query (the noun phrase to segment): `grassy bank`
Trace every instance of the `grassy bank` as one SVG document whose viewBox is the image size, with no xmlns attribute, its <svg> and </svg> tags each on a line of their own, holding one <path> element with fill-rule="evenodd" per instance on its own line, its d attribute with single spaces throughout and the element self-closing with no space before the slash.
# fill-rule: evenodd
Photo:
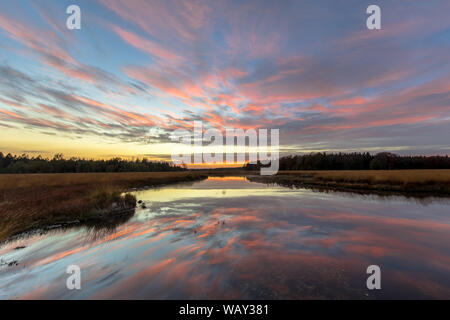
<svg viewBox="0 0 450 320">
<path fill-rule="evenodd" d="M 320 187 L 345 191 L 350 190 L 403 193 L 450 196 L 450 169 L 443 169 L 441 170 L 359 170 L 349 171 L 282 171 L 274 176 L 253 176 L 251 179 L 255 181 L 274 183 L 278 183 L 282 185 L 291 186 Z"/>
<path fill-rule="evenodd" d="M 250 180 L 259 182 L 276 183 L 286 186 L 294 186 L 341 190 L 342 191 L 355 191 L 450 196 L 450 170 L 339 171 L 282 171 L 274 176 L 259 176 L 259 172 L 233 171 L 227 172 L 192 172 L 118 173 L 43 174 L 12 174 L 0 175 L 0 242 L 14 235 L 29 231 L 56 225 L 67 225 L 103 221 L 126 214 L 135 208 L 136 200 L 133 196 L 123 193 L 132 188 L 156 186 L 179 182 L 200 180 L 210 175 L 249 175 Z"/>
<path fill-rule="evenodd" d="M 56 225 L 75 224 L 83 223 L 95 220 L 102 220 L 117 216 L 134 209 L 136 202 L 135 197 L 130 194 L 122 194 L 131 188 L 155 186 L 184 181 L 192 181 L 204 178 L 204 174 L 188 172 L 148 172 L 144 173 L 91 173 L 69 174 L 12 174 L 0 175 L 0 242 L 14 235 L 24 232 Z"/>
</svg>

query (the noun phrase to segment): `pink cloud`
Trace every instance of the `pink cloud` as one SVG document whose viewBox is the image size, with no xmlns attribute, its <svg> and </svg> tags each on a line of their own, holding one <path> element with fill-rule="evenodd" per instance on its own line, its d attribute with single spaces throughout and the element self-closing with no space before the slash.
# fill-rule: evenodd
<svg viewBox="0 0 450 320">
<path fill-rule="evenodd" d="M 172 53 L 161 46 L 155 42 L 145 39 L 131 32 L 125 30 L 117 26 L 112 26 L 113 30 L 124 40 L 131 45 L 141 50 L 150 54 L 155 57 L 167 62 L 177 63 L 181 63 L 184 59 L 180 56 Z"/>
</svg>

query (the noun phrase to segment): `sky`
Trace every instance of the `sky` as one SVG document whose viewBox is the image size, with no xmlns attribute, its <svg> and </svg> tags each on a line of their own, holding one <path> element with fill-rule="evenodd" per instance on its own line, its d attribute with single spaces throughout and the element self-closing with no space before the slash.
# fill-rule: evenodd
<svg viewBox="0 0 450 320">
<path fill-rule="evenodd" d="M 129 157 L 146 157 L 157 160 L 169 160 L 174 143 L 169 139 L 174 130 L 192 128 L 194 121 L 202 121 L 205 128 L 280 129 L 280 155 L 316 152 L 391 152 L 399 154 L 450 154 L 450 2 L 446 0 L 415 1 L 309 0 L 300 1 L 194 0 L 69 0 L 12 1 L 0 0 L 0 152 L 50 156 L 56 153 L 72 156 L 94 158 Z M 373 3 L 381 8 L 381 30 L 370 30 L 366 27 L 367 7 Z M 68 30 L 66 8 L 74 3 L 81 8 L 81 30 Z"/>
</svg>

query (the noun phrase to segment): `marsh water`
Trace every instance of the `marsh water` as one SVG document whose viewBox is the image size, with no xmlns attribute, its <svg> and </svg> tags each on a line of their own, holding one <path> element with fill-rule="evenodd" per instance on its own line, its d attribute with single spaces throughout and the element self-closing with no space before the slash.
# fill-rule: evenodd
<svg viewBox="0 0 450 320">
<path fill-rule="evenodd" d="M 134 214 L 109 227 L 86 226 L 37 234 L 0 246 L 0 299 L 286 299 L 319 298 L 329 299 L 352 298 L 356 299 L 397 298 L 450 298 L 450 202 L 440 199 L 418 199 L 395 196 L 386 197 L 335 192 L 319 192 L 307 189 L 292 189 L 280 186 L 250 182 L 244 177 L 225 177 L 134 192 L 138 199 L 145 202 L 146 208 L 138 208 Z M 78 265 L 81 270 L 81 290 L 66 289 L 67 269 L 68 265 Z M 381 290 L 367 290 L 367 269 L 371 265 L 378 265 L 381 270 Z"/>
</svg>

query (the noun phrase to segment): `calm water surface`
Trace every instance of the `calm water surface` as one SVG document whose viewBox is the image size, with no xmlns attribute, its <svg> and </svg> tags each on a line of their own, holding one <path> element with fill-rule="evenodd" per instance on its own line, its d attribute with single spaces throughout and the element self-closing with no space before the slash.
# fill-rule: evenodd
<svg viewBox="0 0 450 320">
<path fill-rule="evenodd" d="M 137 209 L 136 214 L 116 227 L 104 229 L 83 227 L 66 230 L 58 230 L 16 241 L 0 247 L 0 299 L 127 299 L 224 299 L 375 298 L 450 298 L 450 203 L 446 200 L 416 200 L 399 197 L 364 196 L 347 193 L 326 193 L 303 189 L 293 189 L 250 182 L 242 177 L 212 178 L 205 181 L 136 192 L 136 196 L 147 204 L 147 209 Z M 82 273 L 82 290 L 66 290 L 66 267 L 73 264 L 79 265 Z M 367 267 L 374 264 L 381 267 L 381 290 L 370 291 L 366 289 Z"/>
</svg>

